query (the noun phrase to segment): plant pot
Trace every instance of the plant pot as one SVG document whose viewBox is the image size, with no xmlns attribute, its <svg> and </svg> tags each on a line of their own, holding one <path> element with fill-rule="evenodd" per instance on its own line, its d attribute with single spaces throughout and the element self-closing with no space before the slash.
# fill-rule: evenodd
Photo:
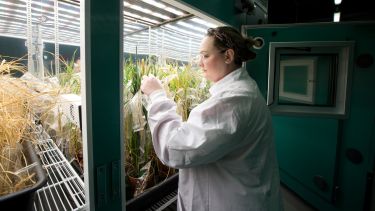
<svg viewBox="0 0 375 211">
<path fill-rule="evenodd" d="M 43 169 L 39 159 L 35 152 L 33 145 L 28 141 L 22 141 L 22 150 L 26 158 L 28 165 L 35 163 L 29 170 L 30 174 L 35 173 L 34 178 L 35 184 L 31 186 L 21 190 L 0 197 L 0 204 L 1 210 L 32 210 L 33 206 L 35 192 L 46 184 L 47 178 L 45 171 Z"/>
</svg>

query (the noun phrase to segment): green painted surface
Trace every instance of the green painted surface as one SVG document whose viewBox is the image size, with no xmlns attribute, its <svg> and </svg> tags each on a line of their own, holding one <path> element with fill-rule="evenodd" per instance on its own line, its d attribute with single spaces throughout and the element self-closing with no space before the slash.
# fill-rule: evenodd
<svg viewBox="0 0 375 211">
<path fill-rule="evenodd" d="M 306 85 L 308 78 L 308 68 L 305 66 L 288 66 L 290 67 L 285 67 L 284 74 L 284 85 L 283 90 L 286 92 L 294 93 L 304 95 L 308 94 L 307 93 L 307 85 Z"/>
<path fill-rule="evenodd" d="M 121 113 L 122 67 L 122 37 L 118 35 L 122 34 L 122 13 L 123 1 L 116 1 L 109 4 L 93 0 L 85 2 L 86 21 L 85 26 L 86 37 L 85 49 L 86 83 L 87 108 L 88 142 L 88 148 L 93 149 L 88 153 L 89 171 L 89 181 L 86 181 L 90 186 L 91 191 L 89 204 L 91 209 L 100 210 L 121 210 L 122 206 L 121 194 L 124 194 L 125 190 L 119 195 L 114 195 L 111 184 L 120 182 L 111 180 L 116 177 L 112 173 L 112 162 L 118 161 L 122 162 L 121 156 L 122 152 L 121 121 Z"/>
<path fill-rule="evenodd" d="M 282 181 L 305 200 L 320 210 L 343 210 L 347 211 L 362 210 L 365 205 L 366 176 L 369 171 L 373 171 L 375 146 L 373 142 L 375 111 L 375 67 L 373 63 L 369 68 L 364 68 L 354 65 L 350 77 L 349 95 L 350 105 L 348 118 L 343 120 L 318 117 L 294 117 L 285 115 L 273 117 L 276 134 L 277 151 L 281 170 Z M 254 37 L 259 36 L 264 38 L 266 45 L 261 49 L 257 51 L 257 59 L 248 63 L 247 68 L 252 76 L 257 82 L 265 97 L 267 93 L 268 57 L 269 42 L 322 41 L 355 41 L 354 60 L 361 54 L 367 53 L 375 58 L 375 23 L 346 23 L 305 24 L 285 25 L 265 25 L 248 29 L 247 33 Z M 317 189 L 310 178 L 316 173 L 325 177 L 331 192 L 323 192 Z M 364 160 L 358 164 L 352 163 L 345 155 L 347 148 L 354 148 L 362 154 Z M 317 76 L 322 77 L 322 81 L 317 88 L 317 92 L 326 92 L 327 76 Z M 332 200 L 332 186 L 335 182 L 339 188 L 337 200 Z M 327 66 L 328 61 L 323 61 L 322 66 Z"/>
<path fill-rule="evenodd" d="M 333 119 L 305 118 L 290 117 L 287 120 L 283 117 L 275 116 L 273 119 L 277 136 L 277 152 L 279 156 L 279 162 L 281 170 L 282 171 L 300 182 L 308 189 L 328 201 L 331 200 L 334 182 L 335 164 L 337 139 L 338 121 Z M 327 189 L 323 191 L 319 190 L 314 183 L 314 176 L 319 176 L 325 179 L 328 185 Z"/>
<path fill-rule="evenodd" d="M 205 1 L 199 0 L 184 0 L 182 1 L 188 4 L 193 8 L 195 8 L 201 11 L 202 11 L 210 16 L 220 20 L 226 23 L 235 27 L 240 30 L 241 23 L 243 23 L 245 19 L 243 18 L 245 18 L 242 13 L 241 15 L 238 10 L 236 10 L 234 6 L 236 1 L 234 0 L 203 0 Z"/>
<path fill-rule="evenodd" d="M 330 87 L 334 81 L 335 80 L 330 79 L 330 74 L 332 74 L 331 71 L 335 71 L 330 68 L 333 65 L 332 62 L 335 58 L 331 56 L 319 56 L 317 67 L 315 82 L 316 85 L 315 90 L 315 105 L 329 106 L 333 106 L 332 97 L 332 95 L 334 95 L 330 89 Z"/>
</svg>

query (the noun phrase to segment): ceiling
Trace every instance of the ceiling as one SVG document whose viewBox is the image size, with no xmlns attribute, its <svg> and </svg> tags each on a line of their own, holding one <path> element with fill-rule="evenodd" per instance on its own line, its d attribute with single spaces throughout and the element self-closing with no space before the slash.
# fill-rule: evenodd
<svg viewBox="0 0 375 211">
<path fill-rule="evenodd" d="M 200 41 L 209 27 L 215 27 L 216 25 L 195 16 L 187 12 L 159 0 L 126 0 L 124 3 L 124 28 L 124 51 L 128 53 L 139 54 L 156 55 L 186 61 L 190 60 L 197 52 Z M 14 37 L 19 38 L 26 39 L 27 35 L 27 30 L 28 4 L 30 1 L 30 22 L 34 28 L 39 27 L 43 41 L 53 43 L 57 42 L 60 44 L 80 46 L 80 2 L 77 0 L 61 0 L 57 1 L 53 0 L 0 0 L 0 36 Z"/>
<path fill-rule="evenodd" d="M 373 4 L 373 0 L 341 0 L 341 3 L 336 5 L 334 0 L 285 0 L 281 1 L 275 0 L 268 0 L 268 23 L 276 24 L 285 23 L 332 22 L 333 18 L 335 12 L 340 12 L 340 22 L 351 21 L 368 21 L 375 20 L 375 14 Z"/>
<path fill-rule="evenodd" d="M 128 0 L 124 2 L 124 48 L 126 52 L 134 54 L 157 55 L 183 61 L 190 61 L 198 52 L 200 42 L 209 27 L 216 27 L 216 25 L 208 22 L 189 13 L 164 2 L 152 0 Z"/>
<path fill-rule="evenodd" d="M 27 0 L 0 0 L 0 35 L 21 38 L 27 38 Z M 58 7 L 59 14 L 58 18 L 59 40 L 60 43 L 71 44 L 79 44 L 80 21 L 79 12 L 79 7 L 80 6 L 64 2 L 59 2 Z M 34 26 L 38 25 L 41 27 L 43 39 L 50 42 L 54 42 L 55 38 L 54 11 L 54 1 L 48 0 L 43 0 L 41 1 L 31 1 L 31 19 Z"/>
<path fill-rule="evenodd" d="M 215 27 L 216 25 L 193 15 L 172 5 L 166 3 L 161 0 L 125 0 L 123 13 L 124 31 L 124 52 L 134 54 L 156 55 L 160 57 L 170 58 L 185 61 L 190 61 L 197 54 L 200 41 L 209 27 Z M 28 1 L 30 5 L 30 22 L 34 28 L 39 26 L 43 42 L 55 43 L 78 46 L 80 45 L 80 0 L 0 0 L 0 36 L 14 37 L 26 39 L 27 35 Z M 341 21 L 364 20 L 374 20 L 375 14 L 371 6 L 372 0 L 343 0 L 339 6 L 335 5 L 333 0 L 316 0 L 312 1 L 300 0 L 254 0 L 254 5 L 260 12 L 252 14 L 255 25 L 264 21 L 254 20 L 258 17 L 268 17 L 267 23 L 291 23 L 314 22 L 331 22 L 333 18 L 333 12 L 341 11 Z"/>
</svg>

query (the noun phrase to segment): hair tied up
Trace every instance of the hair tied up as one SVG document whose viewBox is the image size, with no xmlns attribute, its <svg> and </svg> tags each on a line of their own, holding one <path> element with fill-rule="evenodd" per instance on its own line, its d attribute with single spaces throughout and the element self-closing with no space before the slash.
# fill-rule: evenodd
<svg viewBox="0 0 375 211">
<path fill-rule="evenodd" d="M 247 48 L 251 49 L 254 45 L 255 43 L 253 39 L 251 38 L 245 38 L 245 41 Z"/>
<path fill-rule="evenodd" d="M 263 44 L 263 42 L 261 40 L 257 39 L 250 38 L 246 38 L 246 41 L 245 41 L 248 48 L 260 48 Z"/>
<path fill-rule="evenodd" d="M 251 38 L 247 38 L 241 35 L 239 31 L 232 27 L 222 26 L 223 27 L 211 28 L 207 30 L 207 36 L 214 37 L 214 46 L 220 50 L 233 49 L 234 53 L 234 63 L 239 66 L 243 64 L 241 63 L 243 62 L 254 59 L 257 55 L 251 50 L 255 44 L 255 40 Z"/>
</svg>

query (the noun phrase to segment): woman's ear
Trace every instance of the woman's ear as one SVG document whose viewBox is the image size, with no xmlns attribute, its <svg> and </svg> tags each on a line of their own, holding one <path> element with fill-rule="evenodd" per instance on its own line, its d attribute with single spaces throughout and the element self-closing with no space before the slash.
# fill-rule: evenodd
<svg viewBox="0 0 375 211">
<path fill-rule="evenodd" d="M 225 53 L 225 63 L 229 64 L 233 62 L 234 62 L 234 50 L 232 49 L 227 49 Z"/>
</svg>

